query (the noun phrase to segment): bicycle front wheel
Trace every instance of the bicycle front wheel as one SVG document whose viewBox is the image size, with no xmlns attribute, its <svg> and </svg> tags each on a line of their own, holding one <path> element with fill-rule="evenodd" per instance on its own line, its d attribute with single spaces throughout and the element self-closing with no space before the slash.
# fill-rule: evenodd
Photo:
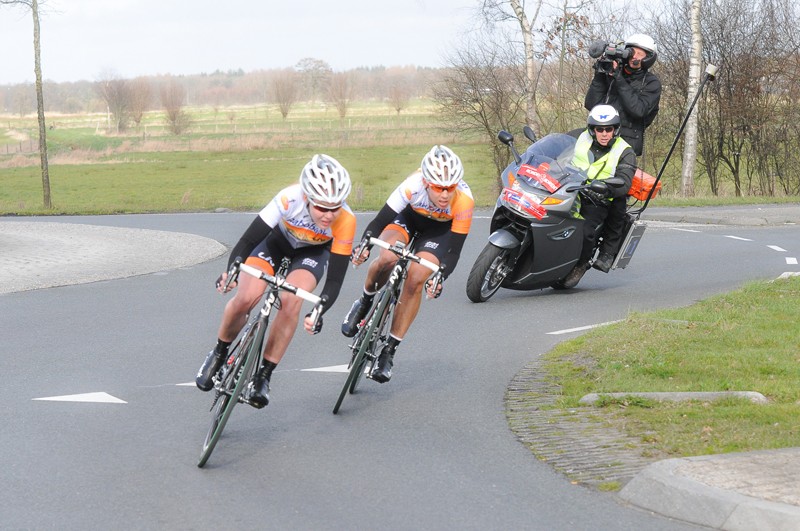
<svg viewBox="0 0 800 531">
<path fill-rule="evenodd" d="M 232 351 L 228 358 L 230 362 L 219 384 L 215 387 L 216 401 L 212 409 L 213 413 L 211 425 L 207 434 L 197 466 L 201 468 L 205 465 L 214 449 L 235 406 L 243 395 L 250 380 L 256 368 L 256 362 L 260 358 L 266 325 L 262 320 L 257 320 L 240 341 L 237 348 Z"/>
<path fill-rule="evenodd" d="M 346 394 L 355 392 L 358 382 L 362 378 L 369 354 L 373 354 L 378 337 L 378 328 L 383 319 L 389 300 L 389 292 L 385 289 L 379 293 L 377 301 L 366 318 L 366 325 L 359 331 L 353 344 L 354 353 L 347 378 L 332 412 L 337 414 Z"/>
</svg>

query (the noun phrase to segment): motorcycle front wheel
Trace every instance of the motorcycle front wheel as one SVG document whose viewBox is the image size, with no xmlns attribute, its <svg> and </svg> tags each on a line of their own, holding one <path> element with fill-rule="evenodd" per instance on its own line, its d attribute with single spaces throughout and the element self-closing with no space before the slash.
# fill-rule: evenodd
<svg viewBox="0 0 800 531">
<path fill-rule="evenodd" d="M 469 299 L 473 302 L 485 302 L 497 291 L 512 268 L 511 262 L 512 254 L 509 249 L 503 249 L 489 243 L 480 253 L 471 270 L 467 281 L 466 292 Z"/>
</svg>

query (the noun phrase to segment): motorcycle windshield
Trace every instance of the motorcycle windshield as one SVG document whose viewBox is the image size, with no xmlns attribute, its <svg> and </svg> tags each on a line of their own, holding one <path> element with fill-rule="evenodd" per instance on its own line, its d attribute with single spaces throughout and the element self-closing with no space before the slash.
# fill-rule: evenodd
<svg viewBox="0 0 800 531">
<path fill-rule="evenodd" d="M 522 156 L 522 161 L 515 173 L 520 180 L 529 186 L 552 193 L 568 182 L 582 182 L 584 177 L 579 170 L 571 165 L 577 139 L 566 134 L 554 133 L 546 136 L 537 141 L 528 148 Z"/>
</svg>

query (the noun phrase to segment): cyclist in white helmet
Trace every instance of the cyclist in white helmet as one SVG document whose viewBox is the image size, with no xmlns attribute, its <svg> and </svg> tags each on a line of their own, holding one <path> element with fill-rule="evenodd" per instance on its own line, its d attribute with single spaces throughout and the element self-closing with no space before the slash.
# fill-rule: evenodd
<svg viewBox="0 0 800 531">
<path fill-rule="evenodd" d="M 400 241 L 408 243 L 412 235 L 417 234 L 414 246 L 417 255 L 442 266 L 444 280 L 455 268 L 472 221 L 474 202 L 469 186 L 463 179 L 464 170 L 460 158 L 447 146 L 435 145 L 422 159 L 421 166 L 393 191 L 380 211 L 364 230 L 391 244 Z M 418 264 L 412 264 L 392 322 L 390 337 L 373 368 L 371 378 L 381 384 L 390 380 L 394 353 L 419 311 L 423 289 L 432 298 L 440 296 L 441 284 L 435 293 L 429 281 L 430 270 Z M 355 335 L 358 325 L 370 308 L 375 294 L 388 279 L 388 275 L 398 258 L 394 253 L 382 250 L 379 257 L 370 264 L 362 296 L 354 302 L 342 325 L 342 333 L 349 338 Z M 368 253 L 352 257 L 353 265 L 359 265 L 368 259 Z"/>
<path fill-rule="evenodd" d="M 332 157 L 318 153 L 303 168 L 298 182 L 281 190 L 259 213 L 234 247 L 228 261 L 228 268 L 237 258 L 272 275 L 285 257 L 292 259 L 286 281 L 310 292 L 316 288 L 327 268 L 326 280 L 321 295 L 327 297 L 323 313 L 335 302 L 343 282 L 351 254 L 356 225 L 355 216 L 345 201 L 351 190 L 351 181 L 347 170 Z M 246 322 L 248 313 L 261 299 L 267 286 L 265 282 L 246 274 L 239 276 L 236 294 L 226 305 L 218 333 L 217 345 L 208 354 L 196 377 L 196 384 L 203 392 L 213 388 L 213 378 L 226 358 L 229 346 Z M 298 323 L 302 300 L 293 294 L 281 292 L 281 308 L 269 330 L 262 361 L 254 377 L 250 402 L 260 408 L 269 403 L 269 387 L 272 371 L 282 358 L 292 338 Z M 321 319 L 314 329 L 312 320 L 306 315 L 303 326 L 308 333 L 316 334 L 321 330 Z M 216 286 L 220 292 L 227 276 L 227 271 L 217 279 Z"/>
<path fill-rule="evenodd" d="M 624 49 L 629 56 L 623 65 L 614 60 L 614 69 L 608 73 L 597 68 L 585 98 L 585 107 L 588 111 L 600 104 L 607 104 L 612 106 L 619 112 L 621 122 L 619 135 L 630 144 L 637 156 L 642 156 L 644 143 L 644 131 L 654 120 L 658 112 L 662 87 L 658 76 L 650 70 L 657 60 L 657 45 L 650 36 L 643 34 L 633 34 L 624 43 Z"/>
</svg>

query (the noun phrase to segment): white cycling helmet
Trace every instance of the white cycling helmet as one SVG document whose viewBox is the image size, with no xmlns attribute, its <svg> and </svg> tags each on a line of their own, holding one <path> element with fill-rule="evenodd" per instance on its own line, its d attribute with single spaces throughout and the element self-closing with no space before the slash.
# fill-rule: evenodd
<svg viewBox="0 0 800 531">
<path fill-rule="evenodd" d="M 614 138 L 618 135 L 621 122 L 620 116 L 617 110 L 612 105 L 600 104 L 602 105 L 597 105 L 592 108 L 587 119 L 587 124 L 590 135 L 594 137 L 595 135 L 594 126 L 614 126 Z"/>
<path fill-rule="evenodd" d="M 462 180 L 463 174 L 463 166 L 459 157 L 449 148 L 443 145 L 435 145 L 423 158 L 421 164 L 421 170 L 424 178 L 428 183 L 440 186 L 450 186 L 458 183 Z"/>
<path fill-rule="evenodd" d="M 316 154 L 305 166 L 300 175 L 300 184 L 303 191 L 312 204 L 324 207 L 334 207 L 341 206 L 351 191 L 351 182 L 348 171 L 334 158 L 323 154 Z"/>
<path fill-rule="evenodd" d="M 646 57 L 642 61 L 642 69 L 649 69 L 656 62 L 657 56 L 657 46 L 654 40 L 649 36 L 645 34 L 634 34 L 627 38 L 625 42 L 625 47 L 636 47 L 646 51 Z"/>
</svg>

